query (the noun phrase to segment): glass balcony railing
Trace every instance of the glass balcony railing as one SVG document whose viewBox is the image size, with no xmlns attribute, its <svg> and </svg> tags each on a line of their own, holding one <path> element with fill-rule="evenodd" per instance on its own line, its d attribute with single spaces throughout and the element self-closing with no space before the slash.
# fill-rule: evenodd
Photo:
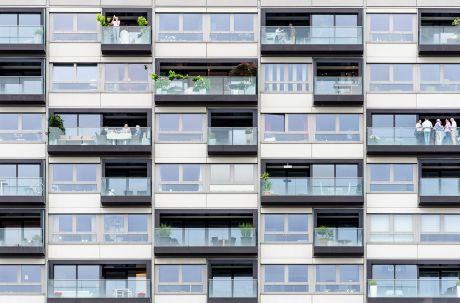
<svg viewBox="0 0 460 303">
<path fill-rule="evenodd" d="M 208 145 L 257 145 L 257 128 L 253 127 L 209 127 L 208 130 Z"/>
<path fill-rule="evenodd" d="M 363 232 L 362 228 L 333 228 L 322 227 L 314 229 L 314 245 L 317 246 L 363 246 Z"/>
<path fill-rule="evenodd" d="M 301 178 L 303 177 L 294 178 L 272 177 L 267 180 L 263 180 L 261 183 L 262 193 L 263 196 L 272 195 L 297 196 L 358 196 L 362 195 L 362 178 L 323 178 L 309 177 Z"/>
<path fill-rule="evenodd" d="M 0 25 L 0 44 L 44 44 L 44 35 L 43 26 L 28 26 L 26 25 L 14 26 Z"/>
<path fill-rule="evenodd" d="M 158 95 L 256 95 L 256 86 L 257 78 L 253 76 L 244 77 L 240 76 L 226 76 L 222 77 L 218 76 L 211 76 L 209 77 L 205 77 L 203 81 L 193 81 L 193 77 L 182 80 L 173 80 L 171 81 L 166 78 L 161 78 L 155 82 L 155 90 Z"/>
<path fill-rule="evenodd" d="M 49 144 L 52 145 L 151 145 L 151 132 L 150 127 L 130 127 L 126 128 L 122 127 L 112 127 L 76 128 L 65 128 L 64 131 L 58 128 L 52 127 L 49 130 Z"/>
<path fill-rule="evenodd" d="M 421 26 L 419 29 L 420 33 L 419 44 L 432 45 L 460 45 L 460 27 L 452 26 Z"/>
<path fill-rule="evenodd" d="M 212 32 L 205 34 L 201 31 L 186 32 L 168 31 L 161 30 L 158 34 L 158 42 L 223 42 L 256 42 L 256 36 L 254 32 L 247 31 L 237 32 L 222 32 L 224 31 L 216 32 Z"/>
<path fill-rule="evenodd" d="M 52 233 L 50 241 L 51 243 L 64 244 L 69 243 L 78 244 L 93 243 L 116 244 L 143 243 L 149 243 L 149 236 L 147 231 L 143 232 L 125 232 L 117 230 L 107 230 L 101 235 L 96 233 L 95 231 L 91 232 L 68 232 Z"/>
<path fill-rule="evenodd" d="M 13 281 L 15 282 L 0 283 L 0 296 L 19 295 L 43 295 L 44 293 L 42 283 L 39 279 L 32 282 L 26 281 L 18 281 L 16 276 L 11 274 L 4 275 L 4 279 L 9 281 Z"/>
<path fill-rule="evenodd" d="M 110 26 L 102 27 L 102 44 L 133 44 L 137 45 L 146 44 L 151 44 L 151 26 L 120 26 L 116 27 Z"/>
<path fill-rule="evenodd" d="M 43 196 L 43 185 L 42 178 L 8 178 L 0 177 L 0 196 Z"/>
<path fill-rule="evenodd" d="M 420 181 L 420 191 L 419 189 L 420 196 L 460 196 L 460 178 L 456 178 L 454 177 L 450 178 L 446 177 L 444 178 L 421 178 Z"/>
<path fill-rule="evenodd" d="M 146 177 L 144 178 L 137 178 L 131 177 L 127 178 L 121 177 L 110 177 L 106 178 L 102 178 L 102 182 L 101 195 L 104 196 L 151 196 L 151 179 Z"/>
<path fill-rule="evenodd" d="M 0 228 L 0 247 L 38 247 L 43 246 L 43 233 L 42 228 Z"/>
<path fill-rule="evenodd" d="M 368 297 L 387 298 L 445 298 L 460 297 L 460 286 L 457 286 L 458 278 L 428 278 L 398 280 L 380 279 L 368 280 Z"/>
<path fill-rule="evenodd" d="M 150 298 L 150 280 L 140 279 L 133 279 L 124 280 L 120 279 L 90 280 L 48 280 L 48 298 L 111 298 L 115 299 L 120 298 Z"/>
<path fill-rule="evenodd" d="M 314 84 L 314 94 L 317 95 L 363 95 L 362 77 L 315 77 Z"/>
<path fill-rule="evenodd" d="M 241 277 L 232 279 L 230 278 L 217 278 L 209 279 L 208 290 L 208 294 L 209 298 L 257 298 L 257 279 Z"/>
<path fill-rule="evenodd" d="M 250 246 L 255 247 L 256 243 L 256 230 L 253 228 L 155 228 L 155 246 L 160 247 L 167 247 L 171 246 L 184 247 L 195 247 L 199 246 L 212 247 L 246 247 Z"/>
<path fill-rule="evenodd" d="M 9 142 L 20 143 L 41 142 L 45 142 L 44 136 L 44 132 L 39 130 L 0 130 L 0 143 L 5 143 Z"/>
<path fill-rule="evenodd" d="M 358 26 L 342 27 L 328 27 L 306 26 L 263 26 L 261 29 L 261 44 L 287 44 L 310 45 L 327 44 L 325 45 L 336 44 L 362 44 L 362 27 Z"/>
<path fill-rule="evenodd" d="M 367 145 L 416 145 L 420 146 L 427 145 L 455 145 L 460 144 L 457 130 L 456 129 L 450 132 L 445 132 L 444 129 L 436 130 L 433 128 L 397 127 L 367 127 Z"/>
<path fill-rule="evenodd" d="M 43 77 L 39 76 L 0 76 L 0 95 L 9 94 L 27 95 L 36 94 L 40 95 L 44 93 Z"/>
</svg>

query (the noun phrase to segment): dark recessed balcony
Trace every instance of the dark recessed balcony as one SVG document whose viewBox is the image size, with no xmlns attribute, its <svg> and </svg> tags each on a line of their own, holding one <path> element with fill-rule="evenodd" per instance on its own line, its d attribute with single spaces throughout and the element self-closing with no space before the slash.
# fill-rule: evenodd
<svg viewBox="0 0 460 303">
<path fill-rule="evenodd" d="M 331 55 L 335 54 L 348 55 L 359 55 L 363 53 L 362 26 L 349 26 L 339 27 L 333 26 L 329 27 L 309 26 L 261 26 L 261 53 L 264 55 L 299 55 L 326 54 Z"/>
<path fill-rule="evenodd" d="M 261 182 L 262 193 L 261 194 L 261 203 L 267 205 L 303 205 L 307 204 L 312 205 L 355 205 L 364 203 L 362 178 L 338 178 L 300 177 L 269 177 L 268 179 Z"/>
<path fill-rule="evenodd" d="M 22 178 L 0 178 L 0 206 L 24 206 L 26 205 L 41 206 L 45 205 L 44 190 L 42 178 Z"/>
<path fill-rule="evenodd" d="M 150 26 L 120 26 L 116 27 L 112 26 L 102 27 L 102 33 L 101 50 L 104 55 L 150 55 L 152 47 L 151 38 L 151 34 L 152 30 Z"/>
<path fill-rule="evenodd" d="M 338 257 L 342 256 L 346 257 L 359 256 L 363 256 L 364 252 L 363 241 L 363 228 L 351 228 L 341 227 L 337 228 L 333 227 L 320 227 L 314 229 L 314 255 L 324 257 Z"/>
<path fill-rule="evenodd" d="M 257 143 L 257 127 L 210 127 L 208 130 L 208 155 L 213 156 L 253 156 L 257 155 L 258 146 Z"/>
<path fill-rule="evenodd" d="M 151 131 L 150 127 L 112 127 L 78 128 L 65 128 L 64 131 L 58 128 L 49 128 L 48 154 L 53 155 L 107 155 L 144 155 L 151 154 Z"/>
<path fill-rule="evenodd" d="M 0 76 L 0 104 L 5 105 L 19 106 L 38 105 L 45 105 L 44 82 L 43 76 Z"/>
<path fill-rule="evenodd" d="M 430 177 L 421 177 L 419 187 L 419 206 L 460 206 L 460 178 L 452 177 L 444 177 L 440 178 Z"/>
<path fill-rule="evenodd" d="M 11 257 L 24 256 L 43 256 L 45 252 L 44 245 L 43 228 L 0 228 L 0 256 L 7 256 Z"/>
<path fill-rule="evenodd" d="M 415 127 L 367 127 L 367 154 L 372 155 L 405 155 L 424 154 L 429 155 L 450 154 L 455 155 L 460 153 L 460 143 L 457 138 L 451 139 L 444 139 L 444 133 L 442 130 L 442 136 L 437 136 L 437 132 L 430 128 L 422 129 L 417 130 Z"/>
<path fill-rule="evenodd" d="M 258 293 L 257 288 L 258 290 L 258 280 L 250 277 L 241 277 L 229 279 L 225 278 L 214 277 L 214 278 L 208 280 L 208 302 L 224 302 L 253 303 L 257 302 Z"/>
<path fill-rule="evenodd" d="M 322 76 L 318 76 L 314 78 L 314 104 L 317 105 L 331 106 L 354 105 L 361 106 L 364 100 L 362 77 L 358 76 L 346 77 Z"/>
<path fill-rule="evenodd" d="M 419 31 L 419 55 L 456 55 L 460 54 L 460 27 L 452 26 L 420 26 Z"/>
<path fill-rule="evenodd" d="M 6 25 L 2 25 L 0 28 L 0 54 L 15 54 L 19 53 L 28 54 L 45 54 L 44 31 L 44 27 L 40 25 L 18 25 L 14 26 Z"/>
<path fill-rule="evenodd" d="M 145 178 L 135 177 L 107 177 L 102 179 L 101 194 L 101 204 L 105 206 L 150 206 L 152 201 L 151 184 L 151 179 L 146 177 Z"/>
</svg>

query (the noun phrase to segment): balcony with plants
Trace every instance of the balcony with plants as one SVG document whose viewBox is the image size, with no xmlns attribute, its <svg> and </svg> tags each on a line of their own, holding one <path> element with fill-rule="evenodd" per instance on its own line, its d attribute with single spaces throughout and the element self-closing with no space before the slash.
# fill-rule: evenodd
<svg viewBox="0 0 460 303">
<path fill-rule="evenodd" d="M 460 54 L 460 22 L 459 11 L 448 10 L 444 9 L 421 9 L 419 16 L 419 30 L 418 49 L 420 55 L 432 55 L 443 56 L 441 55 L 454 56 Z"/>
</svg>

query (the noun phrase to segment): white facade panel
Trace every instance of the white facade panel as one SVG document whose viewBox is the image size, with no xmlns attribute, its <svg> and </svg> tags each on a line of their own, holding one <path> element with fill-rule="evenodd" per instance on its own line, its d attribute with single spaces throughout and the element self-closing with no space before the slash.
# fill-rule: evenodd
<svg viewBox="0 0 460 303">
<path fill-rule="evenodd" d="M 46 143 L 28 144 L 24 144 L 20 143 L 18 144 L 14 144 L 0 143 L 0 159 L 18 159 L 22 158 L 27 159 L 45 159 L 47 154 L 46 149 Z"/>
<path fill-rule="evenodd" d="M 260 247 L 260 262 L 263 264 L 288 264 L 292 263 L 296 264 L 306 264 L 311 263 L 312 257 L 312 244 L 273 244 L 263 243 Z"/>
</svg>

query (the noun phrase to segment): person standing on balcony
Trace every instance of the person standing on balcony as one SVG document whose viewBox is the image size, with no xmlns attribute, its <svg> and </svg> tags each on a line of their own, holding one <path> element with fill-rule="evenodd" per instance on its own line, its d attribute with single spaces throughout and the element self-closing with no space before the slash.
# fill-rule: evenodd
<svg viewBox="0 0 460 303">
<path fill-rule="evenodd" d="M 457 129 L 457 124 L 454 118 L 450 118 L 451 126 L 452 129 L 451 133 L 452 141 L 453 145 L 456 145 L 457 143 L 458 134 Z"/>
<path fill-rule="evenodd" d="M 115 15 L 114 15 L 110 23 L 111 26 L 114 27 L 113 30 L 114 40 L 115 42 L 119 40 L 120 28 L 120 22 L 119 18 Z"/>
<path fill-rule="evenodd" d="M 449 145 L 452 143 L 452 129 L 451 124 L 449 120 L 450 119 L 445 119 L 444 134 L 444 136 L 442 144 Z"/>
<path fill-rule="evenodd" d="M 288 39 L 291 44 L 296 44 L 296 30 L 292 23 L 289 23 L 288 34 Z"/>
<path fill-rule="evenodd" d="M 431 122 L 426 117 L 424 121 L 422 124 L 424 135 L 424 141 L 425 145 L 429 145 L 430 143 L 431 133 L 433 126 Z"/>
<path fill-rule="evenodd" d="M 415 128 L 416 126 L 415 134 L 416 140 L 416 144 L 418 145 L 422 145 L 423 143 L 423 132 L 422 121 L 420 120 L 417 121 Z"/>
<path fill-rule="evenodd" d="M 441 121 L 440 119 L 436 119 L 436 122 L 434 126 L 435 136 L 435 145 L 441 145 L 444 136 L 443 131 L 444 129 L 441 123 Z"/>
</svg>

